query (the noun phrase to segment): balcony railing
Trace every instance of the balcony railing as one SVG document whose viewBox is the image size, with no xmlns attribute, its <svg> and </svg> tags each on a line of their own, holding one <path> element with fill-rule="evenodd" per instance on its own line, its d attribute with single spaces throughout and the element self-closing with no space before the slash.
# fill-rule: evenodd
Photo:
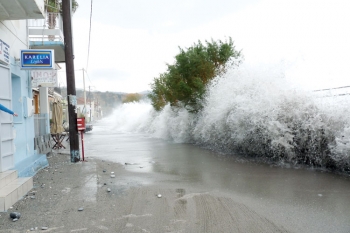
<svg viewBox="0 0 350 233">
<path fill-rule="evenodd" d="M 29 40 L 32 41 L 58 41 L 62 42 L 64 41 L 63 32 L 63 26 L 62 17 L 60 13 L 57 13 L 47 12 L 45 19 L 32 19 L 28 20 L 29 36 Z"/>
</svg>

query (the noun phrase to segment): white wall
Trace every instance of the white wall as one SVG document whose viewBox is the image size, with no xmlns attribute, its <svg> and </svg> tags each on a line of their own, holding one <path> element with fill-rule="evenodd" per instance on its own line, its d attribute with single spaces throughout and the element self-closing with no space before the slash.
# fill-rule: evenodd
<svg viewBox="0 0 350 233">
<path fill-rule="evenodd" d="M 27 49 L 28 47 L 28 38 L 27 33 L 26 20 L 13 20 L 9 21 L 0 21 L 0 39 L 1 39 L 10 46 L 10 57 L 20 58 L 20 50 L 23 49 Z"/>
</svg>

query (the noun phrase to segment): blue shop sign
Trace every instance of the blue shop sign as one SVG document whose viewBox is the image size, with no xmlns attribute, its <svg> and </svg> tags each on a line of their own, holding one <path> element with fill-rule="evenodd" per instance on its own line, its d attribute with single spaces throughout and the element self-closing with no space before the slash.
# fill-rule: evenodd
<svg viewBox="0 0 350 233">
<path fill-rule="evenodd" d="M 24 69 L 54 69 L 54 63 L 55 65 L 54 56 L 54 50 L 21 50 L 21 68 Z"/>
</svg>

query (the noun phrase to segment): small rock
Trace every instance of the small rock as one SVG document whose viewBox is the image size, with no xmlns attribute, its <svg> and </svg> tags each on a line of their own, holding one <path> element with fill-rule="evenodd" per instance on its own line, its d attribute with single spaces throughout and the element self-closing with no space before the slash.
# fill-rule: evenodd
<svg viewBox="0 0 350 233">
<path fill-rule="evenodd" d="M 106 172 L 106 170 L 103 170 L 103 172 Z"/>
<path fill-rule="evenodd" d="M 107 183 L 104 183 L 104 185 L 107 185 Z"/>
<path fill-rule="evenodd" d="M 160 194 L 158 194 L 157 197 L 160 198 L 163 196 Z"/>
<path fill-rule="evenodd" d="M 30 228 L 30 231 L 34 231 L 34 228 Z"/>
<path fill-rule="evenodd" d="M 143 168 L 143 166 L 140 166 L 140 168 Z"/>
<path fill-rule="evenodd" d="M 111 189 L 109 188 L 106 190 L 109 192 L 111 192 Z"/>
<path fill-rule="evenodd" d="M 78 211 L 83 211 L 85 209 L 83 208 L 79 208 Z"/>
<path fill-rule="evenodd" d="M 112 175 L 109 177 L 114 178 L 115 178 L 115 175 Z"/>
<path fill-rule="evenodd" d="M 10 215 L 11 218 L 14 219 L 19 219 L 21 215 L 19 212 L 11 212 Z"/>
<path fill-rule="evenodd" d="M 30 196 L 31 199 L 35 199 L 37 197 L 33 196 Z"/>
<path fill-rule="evenodd" d="M 111 174 L 114 174 L 114 172 L 111 172 Z"/>
<path fill-rule="evenodd" d="M 41 230 L 48 230 L 48 227 L 41 227 Z"/>
<path fill-rule="evenodd" d="M 14 222 L 18 221 L 18 219 L 16 218 L 14 218 L 13 221 Z"/>
</svg>

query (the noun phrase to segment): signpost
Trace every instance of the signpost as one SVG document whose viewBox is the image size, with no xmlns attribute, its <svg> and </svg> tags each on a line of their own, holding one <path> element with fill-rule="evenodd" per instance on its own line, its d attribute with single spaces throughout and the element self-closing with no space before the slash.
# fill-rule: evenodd
<svg viewBox="0 0 350 233">
<path fill-rule="evenodd" d="M 58 86 L 57 71 L 58 70 L 33 70 L 31 71 L 32 83 L 32 87 L 56 87 Z"/>
<path fill-rule="evenodd" d="M 9 60 L 10 46 L 6 43 L 0 39 L 0 64 L 8 65 L 10 61 Z"/>
<path fill-rule="evenodd" d="M 21 69 L 55 69 L 55 67 L 54 50 L 36 49 L 38 50 L 21 50 Z"/>
<path fill-rule="evenodd" d="M 85 118 L 77 118 L 77 130 L 80 131 L 81 135 L 82 151 L 82 161 L 85 161 L 84 156 L 84 141 L 83 137 L 86 126 L 85 125 Z"/>
</svg>

